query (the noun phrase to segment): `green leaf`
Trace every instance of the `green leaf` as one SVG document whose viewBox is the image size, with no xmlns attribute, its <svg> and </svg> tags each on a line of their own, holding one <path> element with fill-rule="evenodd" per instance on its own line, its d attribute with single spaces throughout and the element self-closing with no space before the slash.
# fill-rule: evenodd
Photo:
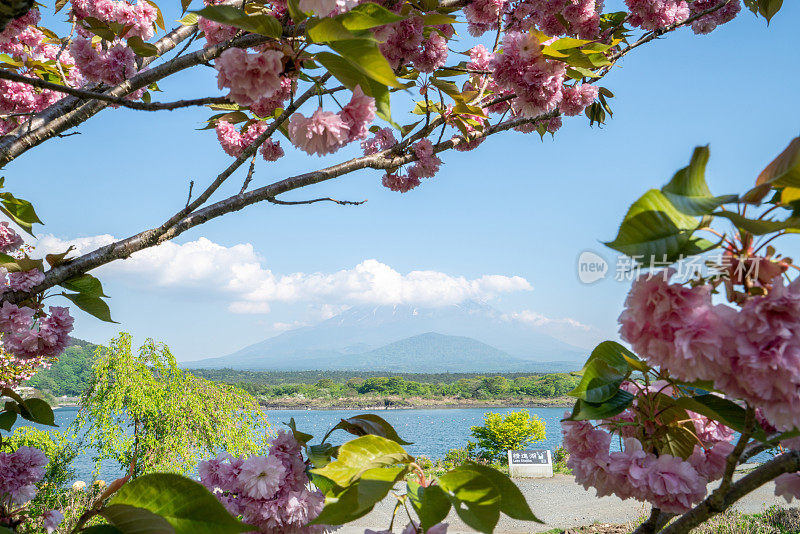
<svg viewBox="0 0 800 534">
<path fill-rule="evenodd" d="M 476 471 L 462 466 L 448 472 L 439 478 L 439 484 L 446 493 L 459 517 L 469 526 L 481 532 L 491 533 L 499 520 L 501 495 L 489 479 Z"/>
<path fill-rule="evenodd" d="M 354 416 L 350 418 L 341 420 L 333 429 L 342 429 L 357 436 L 372 435 L 380 436 L 396 442 L 402 445 L 409 445 L 413 443 L 402 440 L 392 426 L 386 421 L 380 417 L 374 414 L 367 413 Z"/>
<path fill-rule="evenodd" d="M 140 36 L 130 36 L 127 40 L 128 45 L 138 56 L 145 57 L 153 57 L 159 55 L 158 49 L 155 45 L 145 42 Z"/>
<path fill-rule="evenodd" d="M 307 19 L 308 15 L 301 10 L 299 6 L 299 0 L 287 0 L 287 8 L 289 12 L 291 18 L 294 23 L 297 24 Z"/>
<path fill-rule="evenodd" d="M 601 403 L 613 397 L 619 389 L 620 384 L 629 376 L 630 371 L 623 373 L 606 361 L 599 359 L 594 359 L 587 362 L 583 369 L 581 381 L 576 388 L 569 392 L 568 395 L 593 403 Z"/>
<path fill-rule="evenodd" d="M 175 531 L 171 524 L 162 517 L 146 509 L 125 504 L 113 504 L 103 508 L 100 513 L 104 517 L 113 524 L 116 529 L 124 534 L 173 534 Z"/>
<path fill-rule="evenodd" d="M 728 219 L 739 229 L 755 235 L 762 235 L 776 232 L 787 229 L 795 229 L 800 228 L 800 217 L 792 217 L 783 221 L 753 219 L 749 219 L 737 213 L 729 211 L 720 211 L 713 214 L 715 216 L 722 217 Z"/>
<path fill-rule="evenodd" d="M 473 470 L 482 475 L 490 481 L 498 491 L 501 498 L 500 507 L 500 511 L 514 519 L 544 523 L 535 516 L 520 490 L 509 477 L 497 470 L 489 466 L 479 464 L 469 461 L 460 467 Z"/>
<path fill-rule="evenodd" d="M 294 438 L 299 444 L 305 445 L 314 437 L 312 435 L 298 431 L 296 427 L 296 422 L 292 416 L 289 423 L 283 423 L 289 427 L 292 432 Z"/>
<path fill-rule="evenodd" d="M 101 282 L 95 277 L 89 274 L 84 274 L 77 277 L 67 280 L 59 285 L 67 289 L 92 297 L 107 297 L 109 296 L 104 294 Z"/>
<path fill-rule="evenodd" d="M 307 451 L 308 458 L 312 465 L 317 468 L 321 468 L 330 463 L 331 459 L 337 456 L 339 447 L 328 443 L 308 446 Z"/>
<path fill-rule="evenodd" d="M 317 19 L 310 22 L 307 27 L 307 35 L 316 43 L 326 43 L 343 40 L 347 40 L 359 38 L 348 30 L 339 20 L 332 18 L 324 17 L 326 18 Z"/>
<path fill-rule="evenodd" d="M 632 394 L 623 390 L 618 390 L 613 397 L 601 403 L 593 403 L 578 399 L 574 407 L 571 415 L 568 419 L 573 421 L 588 420 L 596 420 L 611 417 L 622 412 L 630 406 L 634 398 Z"/>
<path fill-rule="evenodd" d="M 397 80 L 390 65 L 379 49 L 376 41 L 369 39 L 353 39 L 333 42 L 329 45 L 332 49 L 350 61 L 350 63 L 367 76 L 387 86 L 399 88 L 403 87 Z"/>
<path fill-rule="evenodd" d="M 783 3 L 783 0 L 757 0 L 758 12 L 767 20 L 768 24 L 772 19 L 779 11 L 782 7 Z"/>
<path fill-rule="evenodd" d="M 0 207 L 0 212 L 4 213 L 9 218 L 28 233 L 32 235 L 32 225 L 35 223 L 43 224 L 30 202 L 15 197 L 9 192 L 0 193 L 0 203 L 2 203 L 2 207 Z"/>
<path fill-rule="evenodd" d="M 265 14 L 257 14 L 249 15 L 242 10 L 228 5 L 212 5 L 193 12 L 209 20 L 235 27 L 250 32 L 278 39 L 282 34 L 282 27 L 279 21 L 275 17 Z"/>
<path fill-rule="evenodd" d="M 366 30 L 375 27 L 400 21 L 406 18 L 391 11 L 373 2 L 366 2 L 355 7 L 349 11 L 337 17 L 345 28 L 352 31 Z"/>
<path fill-rule="evenodd" d="M 756 182 L 756 186 L 768 184 L 773 187 L 787 186 L 800 187 L 800 136 L 791 141 L 787 148 L 783 151 L 771 162 L 767 166 L 758 176 Z"/>
<path fill-rule="evenodd" d="M 0 413 L 0 429 L 10 432 L 12 427 L 16 421 L 17 417 L 16 413 L 12 411 L 5 411 Z"/>
<path fill-rule="evenodd" d="M 453 24 L 457 22 L 457 18 L 453 16 L 439 13 L 428 13 L 422 16 L 424 26 L 433 26 L 446 25 Z"/>
<path fill-rule="evenodd" d="M 614 241 L 604 243 L 609 247 L 634 258 L 644 258 L 646 263 L 652 258 L 656 261 L 674 262 L 682 255 L 695 252 L 692 246 L 698 243 L 690 241 L 693 231 L 699 227 L 699 221 L 677 210 L 661 191 L 652 189 L 639 198 L 629 209 L 621 225 L 617 236 Z M 706 246 L 707 242 L 698 247 Z"/>
<path fill-rule="evenodd" d="M 53 411 L 49 404 L 44 400 L 37 398 L 31 398 L 24 401 L 20 415 L 27 420 L 49 426 L 55 426 L 55 420 Z"/>
<path fill-rule="evenodd" d="M 183 18 L 176 20 L 183 25 L 188 26 L 196 25 L 198 21 L 199 16 L 195 13 L 188 13 Z"/>
<path fill-rule="evenodd" d="M 680 397 L 675 400 L 675 404 L 685 409 L 702 415 L 725 425 L 740 433 L 744 431 L 746 412 L 744 408 L 729 400 L 719 396 L 711 394 L 705 394 L 692 397 Z M 766 438 L 762 430 L 756 428 L 754 436 L 762 440 Z"/>
<path fill-rule="evenodd" d="M 337 460 L 328 464 L 322 468 L 312 470 L 312 472 L 330 479 L 340 487 L 345 487 L 358 480 L 361 475 L 369 469 L 399 464 L 407 464 L 413 461 L 413 457 L 408 454 L 398 443 L 382 437 L 373 435 L 366 435 L 350 441 L 340 446 Z"/>
<path fill-rule="evenodd" d="M 645 372 L 650 368 L 633 353 L 618 343 L 611 341 L 603 341 L 592 352 L 580 374 L 582 378 L 580 383 L 568 395 L 593 403 L 602 403 L 615 395 L 621 383 L 635 370 Z"/>
<path fill-rule="evenodd" d="M 113 323 L 117 323 L 111 317 L 109 308 L 106 302 L 99 297 L 89 295 L 81 293 L 62 293 L 61 295 L 73 302 L 78 308 L 103 321 Z"/>
<path fill-rule="evenodd" d="M 439 485 L 432 485 L 425 487 L 414 481 L 407 481 L 408 490 L 407 494 L 409 501 L 420 519 L 420 525 L 424 531 L 436 524 L 442 522 L 447 516 L 452 505 L 449 498 Z"/>
<path fill-rule="evenodd" d="M 668 184 L 661 189 L 663 193 L 677 209 L 687 215 L 700 216 L 709 214 L 723 204 L 736 201 L 738 195 L 729 195 L 714 197 L 709 190 L 705 178 L 705 171 L 709 156 L 708 146 L 695 148 L 689 166 L 679 170 Z"/>
<path fill-rule="evenodd" d="M 62 264 L 69 260 L 65 259 L 68 254 L 76 247 L 70 246 L 65 252 L 56 254 L 46 254 L 45 259 L 50 266 L 54 267 Z M 10 258 L 13 263 L 14 259 L 10 256 L 4 255 L 0 258 L 0 262 L 1 261 L 5 262 L 6 258 Z"/>
<path fill-rule="evenodd" d="M 344 85 L 351 90 L 358 85 L 366 95 L 371 96 L 375 99 L 377 115 L 391 124 L 395 125 L 391 119 L 390 102 L 390 93 L 387 87 L 367 76 L 351 62 L 341 56 L 328 52 L 318 52 L 315 57 L 328 71 Z"/>
<path fill-rule="evenodd" d="M 124 485 L 110 501 L 109 505 L 127 505 L 147 510 L 165 519 L 174 529 L 177 534 L 231 534 L 253 530 L 252 526 L 245 525 L 232 517 L 212 494 L 199 483 L 176 474 L 166 473 L 146 474 Z"/>
</svg>

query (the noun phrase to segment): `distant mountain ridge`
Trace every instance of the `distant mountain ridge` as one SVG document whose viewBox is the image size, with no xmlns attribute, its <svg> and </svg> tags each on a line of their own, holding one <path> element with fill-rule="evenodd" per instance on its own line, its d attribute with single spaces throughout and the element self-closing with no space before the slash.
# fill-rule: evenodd
<svg viewBox="0 0 800 534">
<path fill-rule="evenodd" d="M 421 372 L 564 372 L 578 369 L 586 351 L 557 340 L 540 329 L 509 320 L 497 310 L 485 304 L 471 301 L 462 304 L 437 308 L 424 308 L 404 305 L 392 306 L 357 306 L 318 324 L 288 331 L 225 356 L 181 363 L 185 368 L 224 368 L 258 370 L 315 370 L 334 369 Z"/>
</svg>

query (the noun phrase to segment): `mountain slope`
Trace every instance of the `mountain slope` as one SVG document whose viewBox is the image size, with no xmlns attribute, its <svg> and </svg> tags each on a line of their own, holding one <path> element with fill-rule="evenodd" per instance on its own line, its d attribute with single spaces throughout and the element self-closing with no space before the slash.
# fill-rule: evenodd
<svg viewBox="0 0 800 534">
<path fill-rule="evenodd" d="M 538 328 L 509 320 L 499 311 L 482 303 L 470 301 L 461 304 L 435 308 L 421 308 L 408 305 L 384 306 L 357 306 L 318 324 L 289 331 L 244 348 L 228 356 L 183 363 L 184 367 L 203 368 L 231 367 L 241 369 L 297 369 L 312 363 L 319 364 L 330 359 L 347 360 L 346 355 L 363 354 L 401 340 L 433 332 L 447 336 L 470 338 L 516 358 L 541 362 L 576 361 L 583 357 L 585 351 L 553 338 Z"/>
</svg>

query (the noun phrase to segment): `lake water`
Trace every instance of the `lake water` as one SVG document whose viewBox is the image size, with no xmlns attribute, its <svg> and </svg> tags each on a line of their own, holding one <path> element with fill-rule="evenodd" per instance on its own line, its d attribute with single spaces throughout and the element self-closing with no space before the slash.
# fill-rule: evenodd
<svg viewBox="0 0 800 534">
<path fill-rule="evenodd" d="M 450 449 L 464 447 L 469 439 L 470 427 L 482 424 L 483 414 L 490 411 L 503 414 L 520 408 L 455 408 L 451 409 L 401 409 L 373 411 L 394 426 L 401 438 L 414 444 L 405 447 L 412 455 L 422 455 L 432 458 L 442 458 Z M 366 410 L 266 410 L 267 419 L 274 428 L 286 428 L 282 423 L 294 417 L 298 430 L 314 435 L 316 439 L 311 441 L 316 444 L 328 430 L 342 419 L 361 413 Z M 555 449 L 561 443 L 560 420 L 565 412 L 565 408 L 528 408 L 530 413 L 542 419 L 546 426 L 546 441 L 535 444 L 537 448 Z M 94 464 L 89 453 L 77 457 L 75 464 L 77 479 L 91 481 Z M 67 428 L 75 418 L 79 408 L 64 407 L 53 410 L 59 431 Z M 121 473 L 115 464 L 105 463 L 101 466 L 99 478 L 107 480 L 115 478 Z M 331 439 L 335 444 L 353 436 L 338 430 Z M 37 425 L 33 425 L 45 430 L 53 428 Z"/>
<path fill-rule="evenodd" d="M 442 458 L 450 449 L 464 447 L 469 439 L 470 427 L 482 424 L 484 412 L 493 412 L 502 414 L 522 408 L 451 408 L 447 409 L 401 409 L 372 411 L 393 425 L 402 439 L 414 443 L 405 447 L 412 455 L 422 455 L 432 458 Z M 286 428 L 282 423 L 294 417 L 298 430 L 314 435 L 317 444 L 324 434 L 341 419 L 365 412 L 364 410 L 265 410 L 268 420 L 274 428 Z M 546 426 L 546 439 L 533 447 L 553 450 L 561 444 L 560 419 L 564 416 L 565 408 L 524 408 L 544 421 Z M 94 467 L 90 453 L 77 457 L 75 464 L 77 478 L 81 480 L 91 480 Z M 70 425 L 77 414 L 78 408 L 65 407 L 54 409 L 56 423 L 61 430 Z M 102 465 L 99 478 L 109 480 L 119 476 L 120 472 L 116 465 L 110 463 Z M 342 431 L 337 431 L 330 439 L 336 444 L 352 437 Z M 766 455 L 760 455 L 754 459 L 761 462 L 766 459 Z M 618 449 L 617 440 L 612 440 L 612 449 Z M 52 428 L 34 425 L 43 429 Z"/>
</svg>

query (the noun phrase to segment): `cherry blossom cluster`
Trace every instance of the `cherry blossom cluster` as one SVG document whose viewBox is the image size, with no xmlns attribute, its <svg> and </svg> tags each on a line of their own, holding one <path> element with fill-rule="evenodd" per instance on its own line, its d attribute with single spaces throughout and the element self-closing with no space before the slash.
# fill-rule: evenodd
<svg viewBox="0 0 800 534">
<path fill-rule="evenodd" d="M 738 310 L 723 304 L 713 305 L 711 301 L 711 288 L 704 284 L 692 288 L 669 283 L 670 271 L 664 276 L 641 277 L 635 281 L 626 301 L 626 307 L 620 318 L 620 334 L 649 364 L 659 366 L 673 377 L 687 381 L 710 380 L 717 389 L 756 408 L 756 415 L 762 427 L 771 432 L 800 427 L 800 305 L 800 280 L 784 283 L 780 264 L 771 261 L 773 280 L 760 282 L 761 286 L 768 289 L 767 294 L 749 297 Z M 800 473 L 788 473 L 776 479 L 776 495 L 800 498 Z M 782 443 L 787 448 L 800 449 L 800 440 L 794 439 Z"/>
<path fill-rule="evenodd" d="M 261 135 L 262 135 L 267 128 L 267 123 L 260 121 L 256 121 L 249 124 L 242 132 L 229 122 L 222 120 L 216 123 L 216 132 L 220 143 L 224 151 L 229 155 L 233 157 L 237 157 Z M 260 147 L 260 152 L 263 158 L 267 161 L 275 161 L 284 155 L 284 151 L 280 146 L 280 141 L 275 142 L 268 138 Z"/>
<path fill-rule="evenodd" d="M 701 415 L 689 412 L 697 442 L 691 455 L 685 459 L 659 450 L 659 443 L 654 433 L 661 423 L 658 408 L 660 400 L 673 393 L 665 382 L 657 382 L 648 387 L 629 382 L 621 387 L 636 395 L 632 406 L 619 415 L 600 421 L 596 428 L 590 421 L 566 421 L 562 423 L 563 444 L 569 453 L 568 466 L 573 470 L 576 480 L 586 488 L 595 487 L 598 496 L 615 495 L 622 499 L 632 498 L 649 502 L 663 511 L 683 514 L 705 497 L 707 484 L 722 477 L 727 456 L 732 452 L 733 430 Z M 613 434 L 618 434 L 625 444 L 621 451 L 609 452 Z"/>
<path fill-rule="evenodd" d="M 302 456 L 301 447 L 289 432 L 279 431 L 270 443 L 268 456 L 252 456 L 246 459 L 223 455 L 211 460 L 200 462 L 198 467 L 201 483 L 214 494 L 232 515 L 241 516 L 244 523 L 257 526 L 259 532 L 267 534 L 308 534 L 327 532 L 327 527 L 320 525 L 305 526 L 322 512 L 325 497 L 317 490 L 308 490 L 309 480 L 305 472 L 306 466 Z"/>
<path fill-rule="evenodd" d="M 430 140 L 426 138 L 418 141 L 411 146 L 411 150 L 417 159 L 413 164 L 408 167 L 405 174 L 399 171 L 392 172 L 388 170 L 382 181 L 383 185 L 393 191 L 404 193 L 413 189 L 421 184 L 421 178 L 431 178 L 437 173 L 441 164 L 441 160 L 435 154 L 433 146 Z M 367 144 L 367 149 L 371 150 L 373 143 Z"/>
<path fill-rule="evenodd" d="M 344 146 L 356 140 L 365 139 L 368 135 L 368 127 L 374 119 L 376 108 L 374 99 L 364 94 L 360 87 L 356 86 L 353 91 L 351 99 L 338 113 L 326 111 L 319 107 L 309 118 L 298 112 L 291 116 L 288 127 L 289 137 L 293 145 L 310 154 L 324 155 L 334 153 Z"/>
<path fill-rule="evenodd" d="M 5 510 L 13 515 L 4 517 L 0 511 L 0 525 L 13 525 L 16 519 L 11 511 L 28 502 L 36 495 L 36 483 L 42 479 L 45 473 L 45 467 L 49 461 L 46 455 L 38 449 L 21 445 L 16 451 L 10 453 L 0 452 L 0 510 Z M 43 513 L 44 522 L 43 527 L 49 533 L 54 531 L 63 519 L 63 515 L 55 510 L 50 510 Z"/>
<path fill-rule="evenodd" d="M 125 27 L 130 27 L 125 36 L 138 36 L 145 40 L 150 39 L 154 34 L 155 22 L 159 11 L 148 0 L 138 0 L 135 4 L 124 0 L 71 0 L 72 12 L 79 21 L 89 16 L 105 22 L 115 22 Z"/>
<path fill-rule="evenodd" d="M 0 34 L 0 52 L 16 57 L 25 57 L 32 60 L 45 61 L 55 60 L 57 56 L 66 72 L 67 81 L 77 83 L 82 79 L 77 70 L 72 68 L 75 62 L 68 51 L 63 51 L 59 57 L 60 47 L 47 41 L 44 33 L 36 27 L 41 17 L 38 9 L 34 8 L 22 17 L 12 20 Z M 49 90 L 38 90 L 27 84 L 0 79 L 0 115 L 16 115 L 0 120 L 0 135 L 4 135 L 14 129 L 26 119 L 26 114 L 35 113 L 43 110 L 62 98 L 63 94 Z M 24 69 L 22 74 L 29 74 Z"/>
<path fill-rule="evenodd" d="M 668 282 L 669 272 L 662 276 L 642 276 L 634 282 L 619 320 L 621 337 L 632 345 L 633 349 L 650 363 L 668 371 L 674 377 L 684 381 L 712 380 L 716 388 L 761 410 L 765 418 L 778 429 L 785 430 L 800 426 L 800 281 L 786 285 L 781 277 L 775 277 L 767 295 L 752 297 L 738 310 L 723 304 L 712 305 L 710 285 L 701 285 L 691 288 Z M 782 380 L 775 380 L 776 373 L 780 374 Z"/>
<path fill-rule="evenodd" d="M 0 367 L 3 371 L 3 387 L 12 387 L 31 377 L 37 368 L 44 365 L 61 354 L 68 344 L 74 321 L 66 307 L 50 306 L 47 314 L 42 307 L 19 306 L 7 301 L 0 306 L 0 332 L 2 336 L 2 350 L 3 354 L 0 358 Z M 19 272 L 8 272 L 4 269 L 0 269 L 0 290 L 29 291 L 44 280 L 44 273 L 37 268 Z M 3 221 L 0 225 L 0 252 L 7 254 L 17 251 L 23 244 L 21 237 Z"/>
<path fill-rule="evenodd" d="M 380 27 L 374 31 L 376 38 L 381 42 L 380 49 L 393 69 L 410 62 L 419 72 L 429 73 L 444 65 L 448 55 L 448 40 L 455 34 L 451 25 L 442 25 L 435 28 L 439 31 L 432 31 L 426 39 L 423 20 L 420 16 L 414 16 L 405 20 Z"/>
</svg>

